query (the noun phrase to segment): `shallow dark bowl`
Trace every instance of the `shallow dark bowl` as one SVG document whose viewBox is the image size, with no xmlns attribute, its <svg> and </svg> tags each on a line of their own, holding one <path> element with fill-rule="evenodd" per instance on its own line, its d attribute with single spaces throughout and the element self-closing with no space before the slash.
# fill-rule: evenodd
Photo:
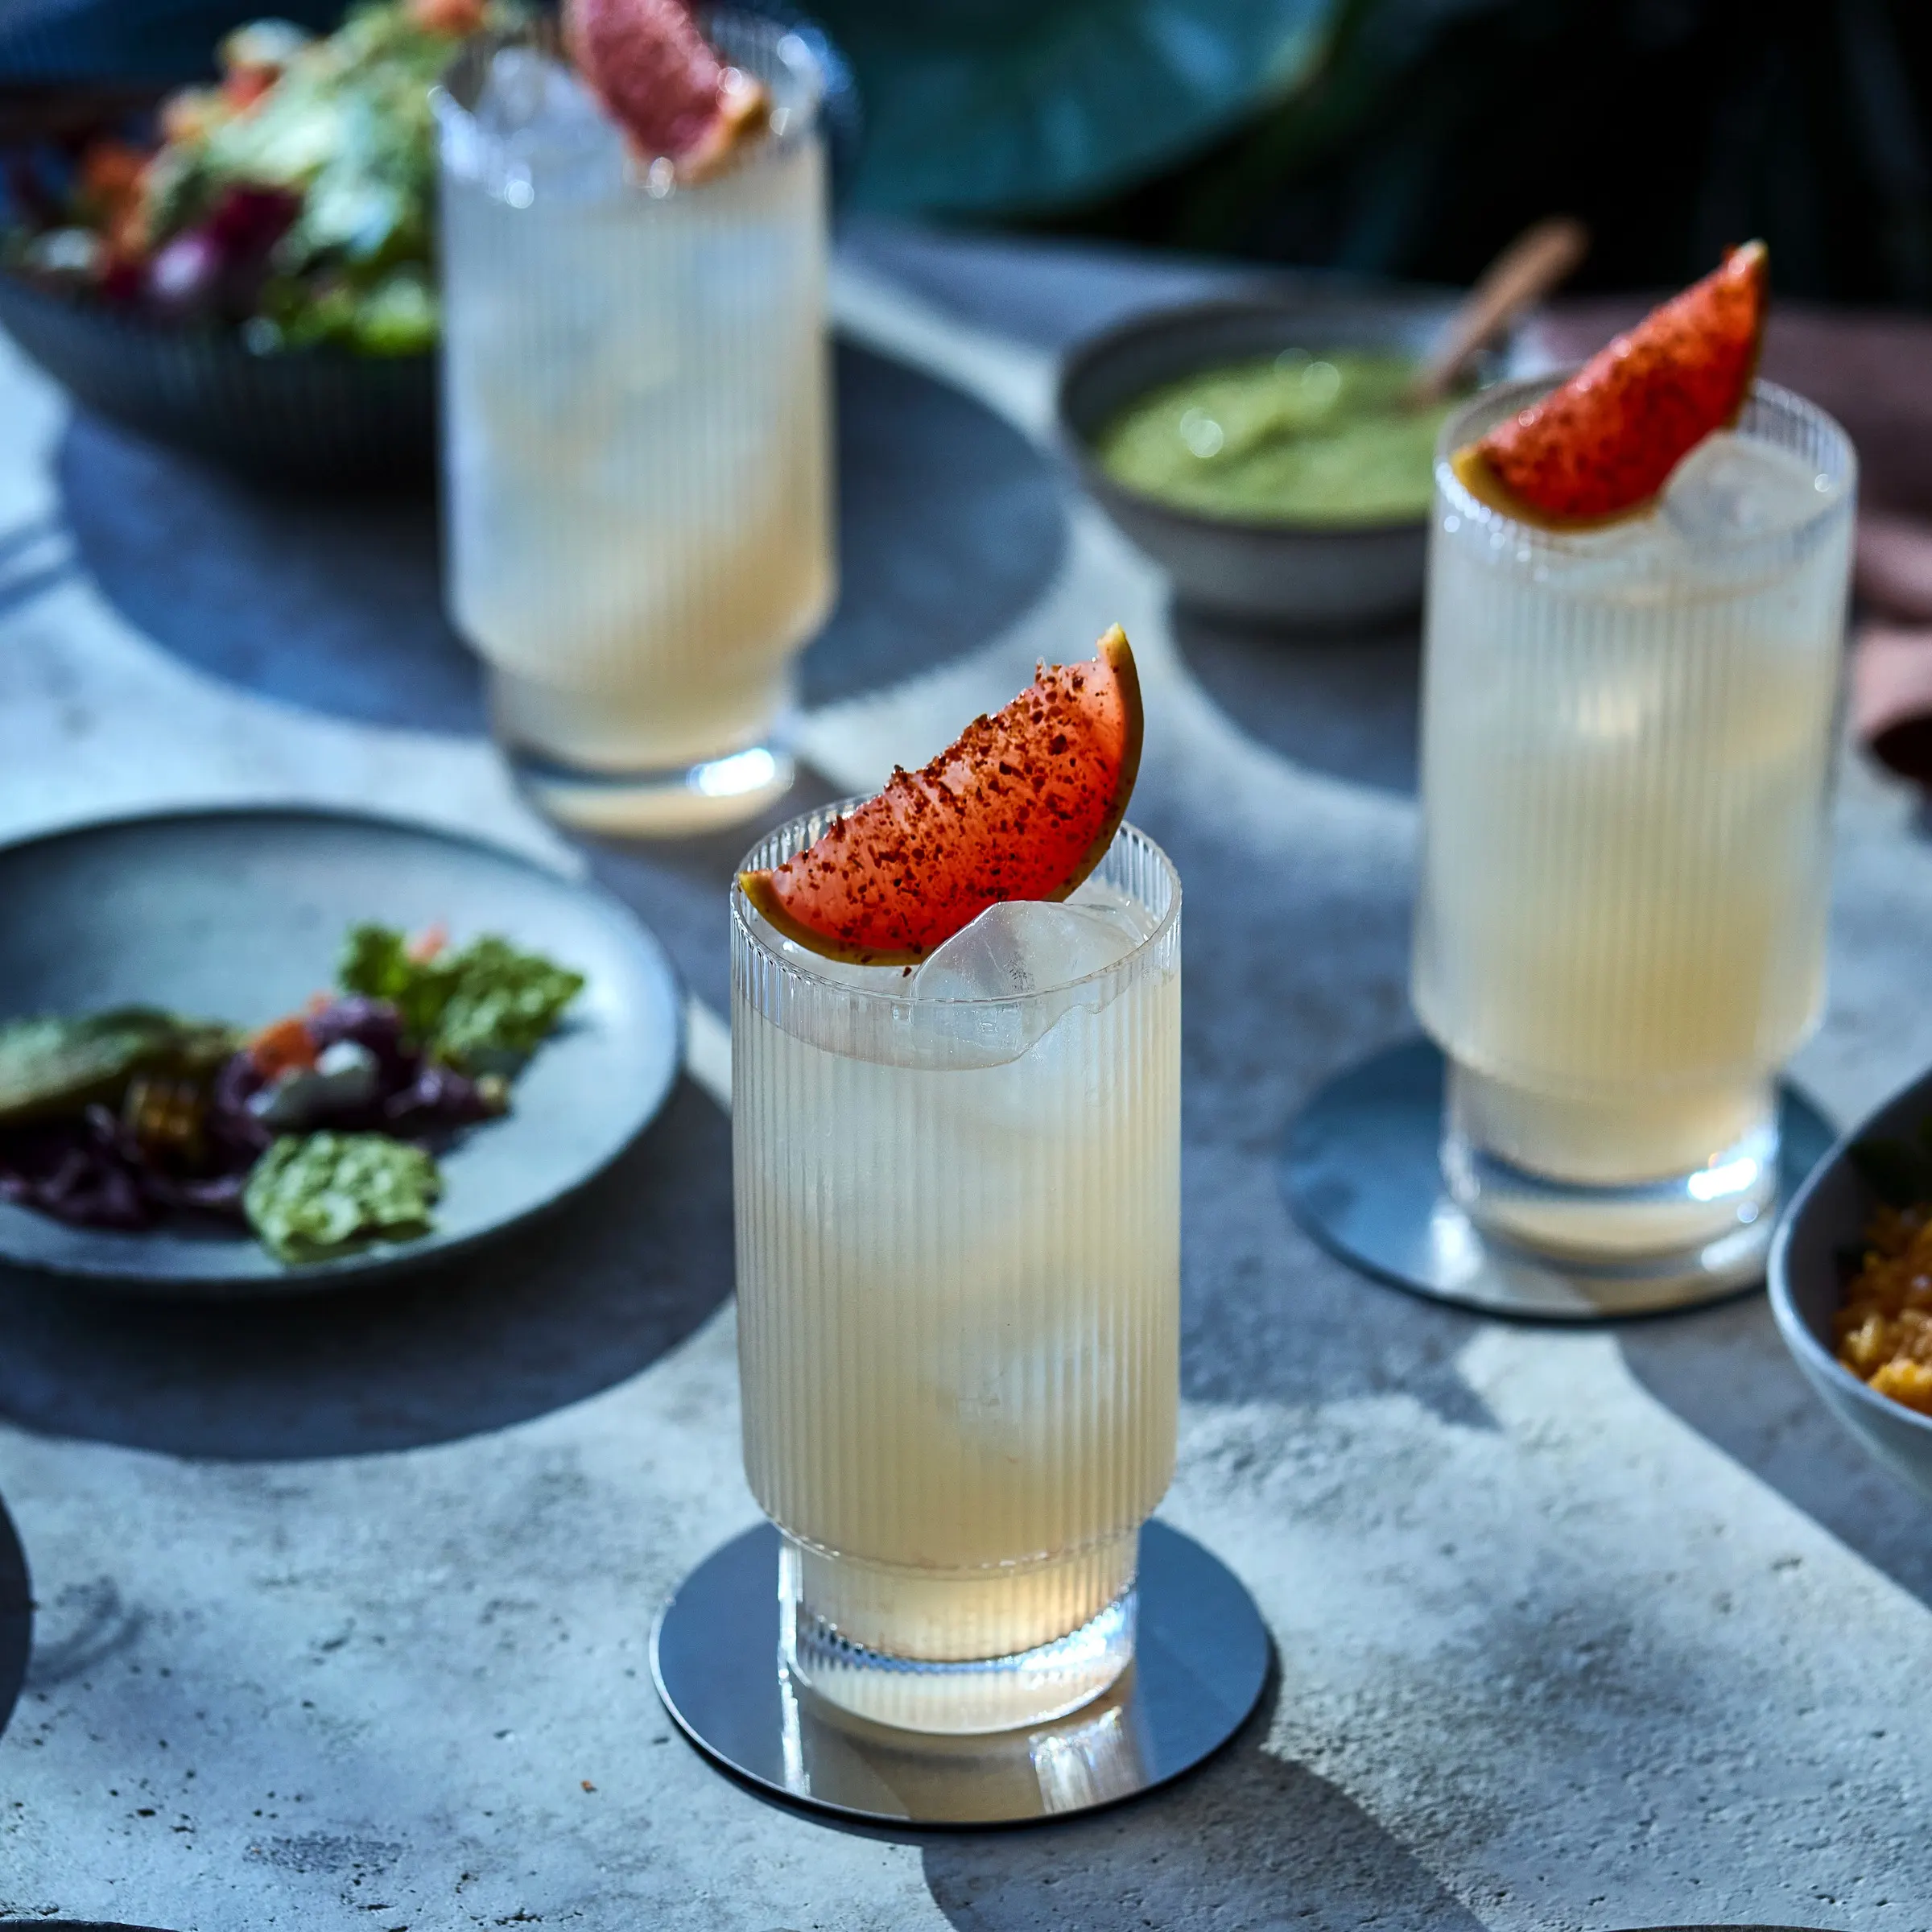
<svg viewBox="0 0 1932 1932">
<path fill-rule="evenodd" d="M 1921 1415 L 1875 1392 L 1835 1359 L 1832 1319 L 1841 1301 L 1843 1278 L 1839 1251 L 1858 1245 L 1877 1200 L 1847 1156 L 1851 1143 L 1870 1137 L 1911 1139 L 1932 1113 L 1932 1071 L 1928 1071 L 1848 1133 L 1817 1167 L 1795 1195 L 1775 1236 L 1768 1266 L 1770 1301 L 1781 1335 L 1802 1370 L 1838 1420 L 1884 1465 L 1928 1498 L 1932 1498 L 1932 1417 Z"/>
<path fill-rule="evenodd" d="M 1117 483 L 1094 456 L 1093 440 L 1123 407 L 1155 386 L 1219 363 L 1274 354 L 1285 349 L 1386 349 L 1418 357 L 1432 344 L 1454 305 L 1454 296 L 1418 291 L 1393 295 L 1316 288 L 1278 295 L 1196 303 L 1156 311 L 1076 344 L 1063 362 L 1056 398 L 1061 445 L 1086 488 L 1131 541 L 1166 568 L 1183 604 L 1249 623 L 1315 628 L 1373 624 L 1411 615 L 1422 603 L 1427 523 L 1426 515 L 1374 525 L 1311 526 L 1220 517 L 1175 507 Z M 1482 368 L 1486 377 L 1501 373 L 1502 360 L 1492 357 Z"/>
<path fill-rule="evenodd" d="M 365 357 L 323 349 L 254 355 L 227 332 L 163 326 L 35 287 L 17 276 L 0 273 L 0 321 L 24 353 L 82 405 L 142 435 L 266 482 L 310 489 L 370 483 L 423 484 L 434 473 L 436 357 Z"/>
</svg>

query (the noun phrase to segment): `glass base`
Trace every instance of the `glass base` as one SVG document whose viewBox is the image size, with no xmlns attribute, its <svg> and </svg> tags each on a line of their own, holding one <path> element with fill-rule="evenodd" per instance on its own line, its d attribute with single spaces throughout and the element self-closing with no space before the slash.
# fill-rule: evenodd
<svg viewBox="0 0 1932 1932">
<path fill-rule="evenodd" d="M 1551 1096 L 1509 1088 L 1450 1062 L 1441 1160 L 1449 1195 L 1487 1239 L 1590 1273 L 1662 1280 L 1745 1282 L 1761 1275 L 1778 1201 L 1780 1136 L 1775 1095 L 1769 1080 L 1744 1082 L 1718 1097 L 1696 1094 L 1690 1107 L 1653 1096 L 1607 1100 Z M 1699 1124 L 1721 1124 L 1724 1142 L 1690 1164 L 1658 1171 L 1694 1146 L 1709 1150 L 1715 1133 L 1695 1132 Z"/>
<path fill-rule="evenodd" d="M 1137 1616 L 1137 1533 L 1062 1559 L 952 1576 L 856 1563 L 782 1537 L 779 1572 L 781 1658 L 794 1678 L 830 1703 L 873 1722 L 906 1730 L 959 1735 L 994 1732 L 1046 1722 L 1080 1708 L 1108 1689 L 1133 1658 Z M 971 1653 L 980 1644 L 993 1645 L 991 1654 Z M 1000 1648 L 1001 1637 L 1021 1647 Z"/>
<path fill-rule="evenodd" d="M 948 1827 L 1017 1823 L 1080 1813 L 1148 1791 L 1193 1768 L 1229 1741 L 1253 1713 L 1269 1678 L 1271 1646 L 1255 1604 L 1235 1576 L 1203 1546 L 1156 1519 L 1139 1537 L 1133 1666 L 1097 1697 L 1061 1719 L 999 1732 L 952 1736 L 871 1725 L 797 1686 L 780 1658 L 779 1532 L 763 1522 L 715 1551 L 680 1583 L 651 1631 L 650 1672 L 667 1712 L 691 1743 L 716 1763 L 767 1794 L 836 1816 L 899 1827 Z"/>
<path fill-rule="evenodd" d="M 795 763 L 789 751 L 774 745 L 755 745 L 684 767 L 634 772 L 614 772 L 580 769 L 510 745 L 504 750 L 521 786 L 546 815 L 586 832 L 617 836 L 683 836 L 722 829 L 755 817 L 782 798 L 795 781 Z"/>
</svg>

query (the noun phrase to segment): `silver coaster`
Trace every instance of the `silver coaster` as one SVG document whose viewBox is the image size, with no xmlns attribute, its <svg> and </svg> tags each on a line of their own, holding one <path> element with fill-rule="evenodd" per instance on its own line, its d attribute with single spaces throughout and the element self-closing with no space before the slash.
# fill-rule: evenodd
<svg viewBox="0 0 1932 1932">
<path fill-rule="evenodd" d="M 1231 1572 L 1197 1542 L 1157 1521 L 1142 1530 L 1136 1661 L 1108 1691 L 1075 1712 L 1036 1728 L 977 1736 L 936 1736 L 886 1728 L 836 1710 L 791 1681 L 778 1666 L 778 1533 L 764 1524 L 720 1548 L 691 1574 L 661 1612 L 651 1637 L 652 1676 L 667 1711 L 691 1741 L 720 1765 L 777 1796 L 844 1817 L 906 1826 L 993 1826 L 1065 1815 L 1117 1802 L 1164 1784 L 1201 1762 L 1234 1736 L 1258 1703 L 1270 1666 L 1270 1643 L 1252 1598 Z"/>
<path fill-rule="evenodd" d="M 1279 1181 L 1292 1213 L 1307 1232 L 1336 1256 L 1377 1279 L 1418 1294 L 1492 1314 L 1576 1322 L 1647 1314 L 1719 1301 L 1743 1291 L 1738 1286 L 1573 1273 L 1487 1244 L 1445 1191 L 1439 1164 L 1444 1080 L 1443 1056 L 1433 1042 L 1418 1038 L 1401 1042 L 1348 1068 L 1320 1088 L 1290 1124 L 1279 1162 Z M 1780 1084 L 1781 1198 L 1787 1199 L 1837 1137 L 1823 1116 L 1789 1084 Z"/>
</svg>

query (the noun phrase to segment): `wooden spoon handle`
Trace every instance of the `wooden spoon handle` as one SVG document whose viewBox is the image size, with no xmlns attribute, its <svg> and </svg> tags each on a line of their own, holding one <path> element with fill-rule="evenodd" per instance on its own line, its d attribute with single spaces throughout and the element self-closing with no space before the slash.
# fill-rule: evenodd
<svg viewBox="0 0 1932 1932">
<path fill-rule="evenodd" d="M 1521 312 L 1560 283 L 1580 262 L 1590 246 L 1587 229 L 1572 217 L 1552 217 L 1531 225 L 1497 257 L 1453 314 L 1440 340 L 1418 373 L 1409 390 L 1411 400 L 1418 404 L 1435 402 L 1444 395 L 1471 357 Z"/>
</svg>

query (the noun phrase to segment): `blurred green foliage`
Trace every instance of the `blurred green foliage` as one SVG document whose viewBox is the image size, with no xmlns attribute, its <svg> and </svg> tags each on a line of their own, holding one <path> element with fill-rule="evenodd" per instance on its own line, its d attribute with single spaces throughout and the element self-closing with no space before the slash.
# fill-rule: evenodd
<svg viewBox="0 0 1932 1932">
<path fill-rule="evenodd" d="M 1727 242 L 1761 233 L 1772 242 L 1781 292 L 1932 306 L 1932 0 L 803 0 L 848 51 L 860 79 L 869 132 L 856 198 L 872 208 L 1006 221 L 1186 247 L 1463 281 L 1528 220 L 1561 208 L 1584 215 L 1597 237 L 1581 287 L 1664 286 L 1703 271 Z M 247 0 L 0 0 L 0 73 L 198 72 L 221 27 L 254 10 Z M 272 10 L 320 24 L 339 12 L 341 0 L 279 0 Z M 738 0 L 790 12 L 794 0 Z"/>
<path fill-rule="evenodd" d="M 1260 104 L 1282 98 L 1311 74 L 1323 51 L 1337 0 L 805 0 L 845 50 L 857 73 L 866 118 L 866 144 L 857 191 L 864 204 L 900 212 L 1013 213 L 1057 208 L 1136 184 L 1241 126 Z"/>
<path fill-rule="evenodd" d="M 1657 287 L 1703 272 L 1727 242 L 1761 233 L 1771 242 L 1782 293 L 1932 306 L 1932 5 L 1926 0 L 1345 0 L 1303 6 L 1225 0 L 821 0 L 820 10 L 855 56 L 874 137 L 859 192 L 869 204 L 1019 217 L 1055 229 L 1369 271 L 1466 282 L 1520 226 L 1558 208 L 1583 215 L 1597 238 L 1579 287 Z"/>
</svg>

